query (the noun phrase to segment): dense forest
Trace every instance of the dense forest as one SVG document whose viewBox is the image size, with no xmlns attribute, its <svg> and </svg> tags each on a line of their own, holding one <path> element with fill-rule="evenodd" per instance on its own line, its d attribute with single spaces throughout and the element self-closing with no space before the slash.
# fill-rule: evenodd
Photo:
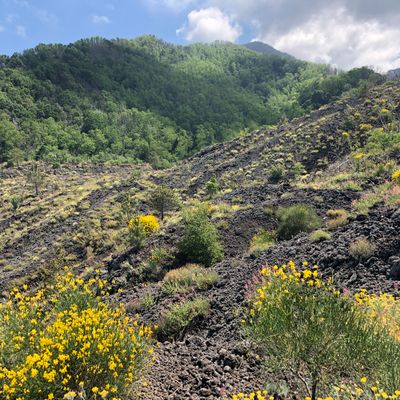
<svg viewBox="0 0 400 400">
<path fill-rule="evenodd" d="M 42 45 L 10 57 L 0 56 L 0 162 L 14 164 L 27 159 L 44 160 L 55 164 L 80 160 L 124 162 L 145 161 L 156 167 L 164 167 L 197 151 L 207 145 L 240 135 L 243 130 L 277 123 L 283 119 L 300 116 L 337 98 L 345 91 L 381 81 L 382 77 L 366 67 L 341 73 L 327 66 L 313 64 L 287 57 L 260 54 L 241 46 L 228 43 L 198 44 L 179 46 L 168 44 L 152 36 L 145 36 L 133 40 L 90 38 L 68 45 Z"/>
</svg>

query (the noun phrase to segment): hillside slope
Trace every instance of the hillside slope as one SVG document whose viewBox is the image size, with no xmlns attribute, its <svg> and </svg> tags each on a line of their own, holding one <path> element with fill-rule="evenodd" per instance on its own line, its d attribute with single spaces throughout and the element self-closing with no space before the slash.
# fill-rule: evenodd
<svg viewBox="0 0 400 400">
<path fill-rule="evenodd" d="M 234 44 L 223 43 L 174 46 L 149 35 L 132 40 L 108 40 L 100 38 L 85 39 L 69 45 L 40 45 L 23 53 L 0 58 L 0 161 L 12 164 L 31 159 L 42 160 L 56 164 L 79 161 L 148 162 L 157 167 L 166 167 L 212 143 L 221 142 L 236 136 L 243 130 L 277 122 L 281 119 L 299 116 L 336 98 L 346 90 L 384 78 L 366 68 L 335 74 L 329 67 L 311 64 L 293 59 L 263 55 Z"/>
<path fill-rule="evenodd" d="M 27 178 L 29 166 L 0 170 L 1 185 L 0 236 L 0 288 L 3 293 L 15 284 L 40 286 L 67 264 L 83 276 L 89 276 L 99 267 L 103 276 L 112 280 L 115 298 L 125 303 L 132 314 L 139 312 L 146 322 L 159 322 L 171 305 L 199 297 L 206 299 L 211 304 L 208 318 L 199 318 L 172 338 L 160 335 L 161 344 L 156 351 L 156 359 L 149 372 L 149 384 L 141 389 L 143 399 L 219 399 L 228 394 L 261 387 L 269 380 L 261 367 L 263 360 L 244 337 L 240 325 L 240 316 L 246 303 L 246 285 L 263 265 L 305 260 L 319 265 L 324 276 L 332 276 L 339 286 L 351 290 L 363 288 L 373 292 L 385 291 L 397 293 L 400 276 L 400 186 L 390 181 L 391 170 L 399 169 L 400 84 L 393 82 L 375 88 L 358 97 L 346 97 L 304 117 L 296 119 L 273 130 L 260 130 L 226 143 L 212 146 L 169 170 L 156 172 L 146 165 L 112 167 L 85 165 L 54 170 L 42 167 L 47 181 L 37 198 Z M 140 213 L 152 213 L 148 199 L 149 193 L 161 183 L 176 189 L 187 208 L 193 206 L 193 200 L 209 202 L 210 218 L 217 228 L 224 250 L 224 259 L 209 269 L 218 273 L 219 281 L 207 289 L 194 289 L 185 293 L 166 293 L 163 289 L 165 273 L 183 265 L 177 256 L 177 245 L 183 233 L 181 211 L 169 212 L 160 229 L 139 252 L 126 241 L 126 227 L 120 218 L 121 208 L 128 194 Z M 276 208 L 304 202 L 314 208 L 323 221 L 323 229 L 328 230 L 328 210 L 344 210 L 347 219 L 330 230 L 330 238 L 320 242 L 311 241 L 308 234 L 303 233 L 258 252 L 251 252 L 251 241 L 262 229 L 272 230 L 277 228 Z M 349 246 L 353 241 L 366 237 L 375 245 L 375 253 L 364 261 L 350 255 Z M 221 188 L 211 199 L 206 191 L 206 184 L 214 176 Z M 279 165 L 283 172 L 278 183 L 271 182 L 272 171 Z M 22 198 L 19 207 L 13 212 L 12 200 L 16 195 Z"/>
</svg>

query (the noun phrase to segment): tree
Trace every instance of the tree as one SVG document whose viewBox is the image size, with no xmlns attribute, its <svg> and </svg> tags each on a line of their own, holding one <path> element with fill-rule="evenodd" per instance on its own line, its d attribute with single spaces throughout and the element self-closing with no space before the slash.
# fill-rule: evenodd
<svg viewBox="0 0 400 400">
<path fill-rule="evenodd" d="M 149 202 L 152 208 L 153 208 L 159 212 L 162 221 L 166 212 L 175 209 L 179 207 L 180 203 L 178 196 L 174 190 L 166 186 L 160 186 L 153 190 L 149 197 Z"/>
<path fill-rule="evenodd" d="M 45 180 L 45 175 L 42 171 L 37 163 L 33 163 L 30 171 L 28 171 L 27 176 L 27 181 L 33 185 L 35 191 L 35 195 L 38 196 L 39 194 L 40 189 L 43 184 Z"/>
</svg>

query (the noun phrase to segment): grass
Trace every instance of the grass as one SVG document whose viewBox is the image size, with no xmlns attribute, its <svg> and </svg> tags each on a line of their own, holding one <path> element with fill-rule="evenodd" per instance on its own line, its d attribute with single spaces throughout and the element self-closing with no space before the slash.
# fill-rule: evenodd
<svg viewBox="0 0 400 400">
<path fill-rule="evenodd" d="M 361 198 L 353 202 L 352 206 L 355 214 L 361 214 L 366 215 L 372 207 L 381 202 L 389 206 L 400 206 L 400 186 L 392 182 L 387 182 L 373 188 L 362 195 Z"/>
<path fill-rule="evenodd" d="M 169 271 L 164 277 L 162 290 L 167 294 L 186 293 L 195 289 L 204 290 L 213 285 L 217 282 L 219 278 L 217 273 L 197 264 L 189 264 L 181 268 Z"/>
<path fill-rule="evenodd" d="M 272 246 L 276 244 L 276 232 L 274 231 L 269 231 L 262 229 L 255 235 L 254 235 L 250 242 L 249 251 L 250 255 L 258 255 Z"/>
<path fill-rule="evenodd" d="M 323 230 L 316 230 L 310 234 L 309 239 L 312 242 L 316 242 L 316 243 L 331 239 L 331 235 L 330 233 Z"/>
<path fill-rule="evenodd" d="M 347 224 L 349 215 L 347 211 L 343 209 L 336 209 L 332 210 L 328 210 L 326 214 L 328 217 L 327 226 L 329 230 L 334 230 L 338 228 Z"/>
<path fill-rule="evenodd" d="M 192 300 L 183 301 L 172 305 L 162 316 L 159 325 L 159 332 L 163 335 L 170 337 L 175 336 L 191 325 L 197 320 L 206 317 L 210 311 L 210 305 L 207 299 L 201 298 L 196 298 Z"/>
<path fill-rule="evenodd" d="M 363 260 L 367 260 L 368 259 L 374 255 L 377 249 L 376 245 L 375 245 L 368 240 L 364 238 L 353 241 L 350 245 L 349 248 L 349 254 L 354 258 L 361 261 Z"/>
</svg>

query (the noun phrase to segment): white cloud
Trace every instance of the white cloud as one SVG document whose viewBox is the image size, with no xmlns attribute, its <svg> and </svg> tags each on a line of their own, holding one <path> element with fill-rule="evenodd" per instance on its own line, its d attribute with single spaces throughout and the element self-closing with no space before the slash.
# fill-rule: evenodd
<svg viewBox="0 0 400 400">
<path fill-rule="evenodd" d="M 106 16 L 93 15 L 92 18 L 92 22 L 95 24 L 110 24 L 111 22 L 111 20 Z"/>
<path fill-rule="evenodd" d="M 0 27 L 0 32 L 3 32 L 5 29 L 1 24 Z"/>
<path fill-rule="evenodd" d="M 16 34 L 22 38 L 24 38 L 24 40 L 27 36 L 26 29 L 23 25 L 17 25 L 16 28 Z"/>
<path fill-rule="evenodd" d="M 242 32 L 241 26 L 236 23 L 227 15 L 222 12 L 219 8 L 213 7 L 202 9 L 194 10 L 189 13 L 187 17 L 187 21 L 184 26 L 177 30 L 177 35 L 183 37 L 187 40 L 190 41 L 211 42 L 217 40 L 228 41 L 235 42 Z"/>
<path fill-rule="evenodd" d="M 400 49 L 398 45 L 398 39 L 400 35 L 400 0 L 280 0 L 198 0 L 196 4 L 198 8 L 216 7 L 243 26 L 247 26 L 254 37 L 276 47 L 279 50 L 285 51 L 305 60 L 330 62 L 342 68 L 349 68 L 365 65 L 373 65 L 382 70 L 400 66 Z"/>
<path fill-rule="evenodd" d="M 400 29 L 385 26 L 375 21 L 358 21 L 346 13 L 345 9 L 341 8 L 334 13 L 326 12 L 303 24 L 290 30 L 286 33 L 277 37 L 273 34 L 261 38 L 274 46 L 299 58 L 317 62 L 329 63 L 347 69 L 363 66 L 374 66 L 382 71 L 394 68 L 400 67 L 400 50 L 398 46 L 398 38 L 400 34 Z"/>
</svg>

